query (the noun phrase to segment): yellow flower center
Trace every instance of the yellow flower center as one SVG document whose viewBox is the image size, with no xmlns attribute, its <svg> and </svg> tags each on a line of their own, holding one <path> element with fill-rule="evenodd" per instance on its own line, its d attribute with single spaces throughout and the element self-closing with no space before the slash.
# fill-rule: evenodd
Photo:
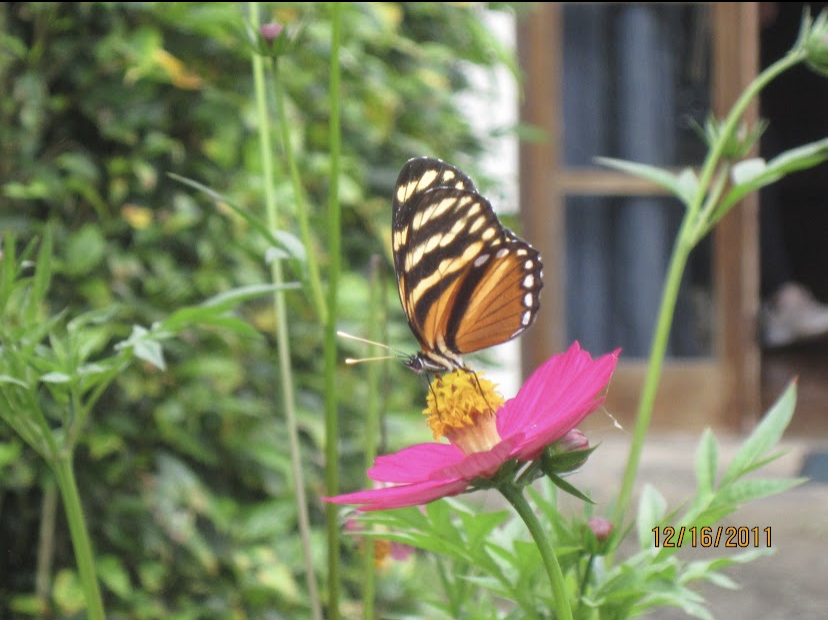
<svg viewBox="0 0 828 620">
<path fill-rule="evenodd" d="M 445 437 L 467 454 L 489 450 L 502 440 L 496 430 L 495 413 L 504 402 L 503 397 L 495 391 L 495 385 L 478 374 L 464 370 L 455 370 L 450 373 L 435 377 L 431 384 L 427 399 L 427 406 L 423 413 L 428 416 L 428 423 L 433 432 L 435 440 Z"/>
</svg>

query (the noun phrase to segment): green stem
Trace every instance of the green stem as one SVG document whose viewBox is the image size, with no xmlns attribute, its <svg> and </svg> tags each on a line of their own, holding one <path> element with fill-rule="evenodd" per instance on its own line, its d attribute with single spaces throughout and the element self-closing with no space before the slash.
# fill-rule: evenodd
<svg viewBox="0 0 828 620">
<path fill-rule="evenodd" d="M 668 343 L 675 308 L 682 277 L 692 246 L 687 243 L 690 218 L 685 217 L 668 269 L 663 292 L 646 374 L 637 412 L 632 442 L 613 519 L 614 523 L 621 523 L 628 506 L 636 477 L 642 450 L 652 416 L 654 403 Z"/>
<path fill-rule="evenodd" d="M 105 615 L 101 595 L 95 571 L 95 564 L 91 543 L 85 522 L 79 493 L 72 465 L 72 458 L 70 452 L 54 460 L 52 466 L 62 498 L 72 541 L 76 563 L 87 606 L 87 620 L 105 620 Z"/>
<path fill-rule="evenodd" d="M 336 378 L 337 360 L 336 329 L 338 286 L 341 264 L 341 207 L 339 201 L 338 184 L 340 169 L 341 138 L 340 133 L 340 75 L 339 54 L 341 37 L 342 3 L 331 2 L 331 45 L 329 97 L 330 114 L 329 135 L 330 178 L 328 220 L 328 238 L 330 266 L 328 275 L 327 306 L 323 321 L 325 327 L 324 340 L 324 352 L 325 366 L 326 492 L 329 497 L 339 493 L 339 481 L 338 420 Z M 340 531 L 337 506 L 326 502 L 326 513 L 328 548 L 328 619 L 336 620 L 340 617 L 339 602 L 341 587 L 339 545 Z"/>
<path fill-rule="evenodd" d="M 279 373 L 284 413 L 289 444 L 296 508 L 312 617 L 316 620 L 323 618 L 316 581 L 310 535 L 310 525 L 301 458 L 289 343 L 289 335 L 286 317 L 287 312 L 284 291 L 274 291 L 273 302 L 276 321 L 275 329 L 277 344 Z M 263 58 L 254 52 L 252 59 L 263 173 L 265 178 L 264 186 L 268 228 L 276 231 L 278 224 L 278 214 L 275 201 L 274 164 L 272 159 L 271 130 L 267 108 Z M 271 278 L 273 283 L 279 285 L 284 282 L 281 260 L 274 260 L 271 265 Z M 257 3 L 249 3 L 249 16 L 252 27 L 258 31 L 259 25 Z"/>
<path fill-rule="evenodd" d="M 58 491 L 54 480 L 50 478 L 44 485 L 37 554 L 37 560 L 35 576 L 35 597 L 42 608 L 47 609 L 50 595 L 50 579 L 54 555 L 55 526 L 57 517 Z"/>
<path fill-rule="evenodd" d="M 530 505 L 523 495 L 521 489 L 508 482 L 498 489 L 515 509 L 528 528 L 537 546 L 549 577 L 556 606 L 556 612 L 555 619 L 560 620 L 572 620 L 572 613 L 567 593 L 563 574 L 555 552 L 545 530 Z"/>
<path fill-rule="evenodd" d="M 326 324 L 328 317 L 322 284 L 310 230 L 307 205 L 301 180 L 301 176 L 292 146 L 290 132 L 291 124 L 287 115 L 285 101 L 284 87 L 278 75 L 278 61 L 273 61 L 274 87 L 274 92 L 281 137 L 281 141 L 291 180 L 297 220 L 303 245 L 305 249 L 305 256 L 311 293 L 310 297 L 316 312 L 322 324 Z"/>
<path fill-rule="evenodd" d="M 381 364 L 369 364 L 367 371 L 367 400 L 365 408 L 364 451 L 365 456 L 364 463 L 366 471 L 373 465 L 376 455 L 379 436 L 380 388 L 379 375 L 382 368 Z M 369 338 L 378 341 L 383 322 L 382 313 L 384 298 L 382 294 L 382 275 L 379 261 L 371 259 L 371 281 L 368 318 L 370 322 L 368 326 Z M 374 537 L 366 537 L 365 554 L 363 561 L 363 589 L 362 600 L 364 620 L 374 620 L 375 586 Z M 370 352 L 374 355 L 374 347 Z"/>
<path fill-rule="evenodd" d="M 751 102 L 767 84 L 779 75 L 805 59 L 807 54 L 804 49 L 798 48 L 791 51 L 785 56 L 771 65 L 755 78 L 741 94 L 733 105 L 721 127 L 719 138 L 713 145 L 706 159 L 699 176 L 699 190 L 695 201 L 690 207 L 688 214 L 696 214 L 701 207 L 701 203 L 705 199 L 706 193 L 703 189 L 709 187 L 713 176 L 720 163 L 726 146 L 735 134 L 746 111 Z"/>
<path fill-rule="evenodd" d="M 723 123 L 717 140 L 712 146 L 699 175 L 699 189 L 694 200 L 688 207 L 681 226 L 666 277 L 645 379 L 639 403 L 632 442 L 614 515 L 614 522 L 619 523 L 627 512 L 644 444 L 651 420 L 656 393 L 662 370 L 681 280 L 690 252 L 709 227 L 708 217 L 715 212 L 715 206 L 724 184 L 714 182 L 714 175 L 722 160 L 725 147 L 732 139 L 750 103 L 771 80 L 805 59 L 805 50 L 796 47 L 784 57 L 770 66 L 755 78 L 734 104 Z M 716 199 L 706 200 L 712 192 Z"/>
<path fill-rule="evenodd" d="M 582 602 L 585 596 L 587 587 L 588 587 L 593 565 L 595 559 L 595 555 L 591 553 L 589 556 L 581 582 L 580 587 L 578 601 Z"/>
</svg>

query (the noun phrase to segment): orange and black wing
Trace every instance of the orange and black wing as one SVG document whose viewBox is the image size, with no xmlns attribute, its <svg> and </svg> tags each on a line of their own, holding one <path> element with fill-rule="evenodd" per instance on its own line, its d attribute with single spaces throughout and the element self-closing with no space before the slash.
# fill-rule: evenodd
<svg viewBox="0 0 828 620">
<path fill-rule="evenodd" d="M 395 188 L 393 222 L 393 254 L 401 303 L 411 328 L 423 350 L 410 365 L 416 369 L 438 370 L 463 367 L 461 355 L 499 344 L 518 335 L 531 325 L 538 311 L 542 264 L 538 252 L 527 243 L 502 226 L 488 201 L 477 192 L 470 178 L 452 166 L 434 158 L 417 158 L 409 161 L 402 169 Z"/>
</svg>

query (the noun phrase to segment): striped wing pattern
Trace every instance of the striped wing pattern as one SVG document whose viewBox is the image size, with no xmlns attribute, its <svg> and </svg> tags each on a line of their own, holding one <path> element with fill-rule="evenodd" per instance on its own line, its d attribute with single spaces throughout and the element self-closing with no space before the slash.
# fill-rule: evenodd
<svg viewBox="0 0 828 620">
<path fill-rule="evenodd" d="M 399 174 L 393 200 L 392 244 L 399 294 L 410 326 L 421 346 L 421 352 L 409 360 L 408 365 L 418 371 L 438 372 L 463 367 L 462 355 L 499 344 L 517 336 L 532 324 L 539 308 L 539 293 L 542 286 L 542 265 L 538 251 L 501 225 L 489 202 L 477 192 L 471 179 L 456 168 L 437 159 L 423 157 L 408 161 Z"/>
</svg>

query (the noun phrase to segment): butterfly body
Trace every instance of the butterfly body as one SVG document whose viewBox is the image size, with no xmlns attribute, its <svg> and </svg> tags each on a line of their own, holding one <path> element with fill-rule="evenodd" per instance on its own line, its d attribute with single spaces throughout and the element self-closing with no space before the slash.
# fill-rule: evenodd
<svg viewBox="0 0 828 620">
<path fill-rule="evenodd" d="M 400 299 L 409 324 L 421 347 L 421 351 L 407 360 L 406 365 L 416 371 L 436 373 L 464 368 L 463 355 L 505 342 L 525 331 L 533 323 L 539 308 L 539 293 L 542 287 L 542 265 L 538 251 L 501 224 L 488 200 L 479 194 L 470 178 L 455 167 L 437 159 L 423 157 L 408 160 L 398 176 L 393 199 L 392 242 L 395 269 Z"/>
</svg>

